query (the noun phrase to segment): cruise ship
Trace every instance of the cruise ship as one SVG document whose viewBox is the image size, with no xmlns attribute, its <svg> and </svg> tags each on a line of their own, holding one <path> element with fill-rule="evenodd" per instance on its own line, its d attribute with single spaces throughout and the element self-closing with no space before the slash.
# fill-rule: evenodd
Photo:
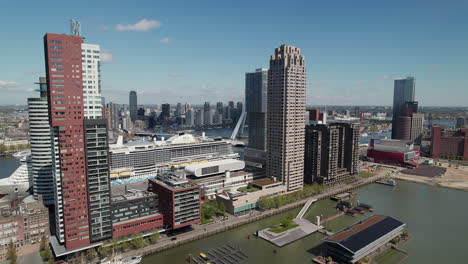
<svg viewBox="0 0 468 264">
<path fill-rule="evenodd" d="M 155 178 L 158 173 L 173 168 L 182 168 L 187 165 L 229 158 L 239 158 L 239 154 L 235 153 L 230 142 L 225 140 L 217 140 L 208 138 L 204 135 L 200 136 L 195 136 L 191 134 L 180 133 L 166 140 L 162 138 L 156 141 L 142 140 L 132 141 L 124 144 L 122 137 L 119 137 L 117 144 L 111 145 L 109 149 L 110 171 L 111 185 L 116 185 L 123 184 Z"/>
<path fill-rule="evenodd" d="M 0 179 L 0 200 L 8 200 L 14 196 L 18 195 L 22 195 L 26 193 L 30 187 L 32 176 L 31 161 L 30 156 L 25 156 L 20 160 L 21 164 L 11 175 L 7 178 Z"/>
</svg>

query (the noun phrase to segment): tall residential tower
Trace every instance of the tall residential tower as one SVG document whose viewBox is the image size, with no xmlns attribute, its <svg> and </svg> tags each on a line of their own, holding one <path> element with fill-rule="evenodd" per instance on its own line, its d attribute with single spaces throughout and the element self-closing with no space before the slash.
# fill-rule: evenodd
<svg viewBox="0 0 468 264">
<path fill-rule="evenodd" d="M 249 142 L 248 147 L 245 152 L 245 158 L 248 160 L 256 161 L 264 164 L 266 159 L 267 131 L 266 127 L 267 125 L 267 119 L 266 115 L 267 113 L 268 69 L 258 69 L 254 72 L 246 73 L 245 93 L 245 97 L 248 127 Z"/>
<path fill-rule="evenodd" d="M 129 108 L 131 121 L 134 122 L 137 120 L 137 112 L 138 108 L 137 101 L 137 94 L 135 91 L 131 91 L 129 94 Z"/>
<path fill-rule="evenodd" d="M 305 103 L 306 99 L 306 79 L 305 60 L 304 56 L 300 54 L 300 49 L 292 46 L 283 45 L 275 49 L 275 54 L 271 56 L 268 77 L 267 138 L 267 176 L 276 177 L 286 185 L 288 191 L 300 189 L 303 187 L 304 170 L 305 118 L 306 107 Z"/>
</svg>

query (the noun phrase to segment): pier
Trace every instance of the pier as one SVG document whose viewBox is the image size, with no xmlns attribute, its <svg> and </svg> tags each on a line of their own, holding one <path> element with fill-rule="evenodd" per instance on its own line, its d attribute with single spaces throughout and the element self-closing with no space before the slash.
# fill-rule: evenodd
<svg viewBox="0 0 468 264">
<path fill-rule="evenodd" d="M 203 264 L 207 263 L 218 264 L 234 264 L 243 263 L 248 257 L 241 251 L 239 247 L 236 247 L 226 244 L 208 251 L 205 253 L 201 253 L 195 256 L 189 256 L 190 263 Z"/>
</svg>

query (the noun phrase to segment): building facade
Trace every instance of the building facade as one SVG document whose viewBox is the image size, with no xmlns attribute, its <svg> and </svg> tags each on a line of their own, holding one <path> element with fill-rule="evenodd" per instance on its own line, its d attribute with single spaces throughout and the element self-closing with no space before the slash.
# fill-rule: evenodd
<svg viewBox="0 0 468 264">
<path fill-rule="evenodd" d="M 437 158 L 449 159 L 468 160 L 468 128 L 463 128 L 454 130 L 448 129 L 442 129 L 439 125 L 435 125 L 432 127 L 431 150 L 431 154 L 432 158 L 439 159 Z"/>
<path fill-rule="evenodd" d="M 41 195 L 45 205 L 52 205 L 54 202 L 54 195 L 52 165 L 52 155 L 51 132 L 51 128 L 49 122 L 49 112 L 47 96 L 47 78 L 41 77 L 39 81 L 39 87 L 40 97 L 36 98 L 28 98 L 28 111 L 30 135 L 31 157 L 32 182 L 33 194 L 36 199 Z"/>
<path fill-rule="evenodd" d="M 82 63 L 83 94 L 84 108 L 84 112 L 85 118 L 92 119 L 102 118 L 102 100 L 101 91 L 100 68 L 100 46 L 93 44 L 82 43 L 81 47 Z"/>
<path fill-rule="evenodd" d="M 81 74 L 82 66 L 82 57 L 81 46 L 84 40 L 80 37 L 68 35 L 47 33 L 44 37 L 45 59 L 47 80 L 49 113 L 49 120 L 53 133 L 53 155 L 54 189 L 56 233 L 56 239 L 68 249 L 85 246 L 90 243 L 88 207 L 88 193 L 85 166 L 84 125 L 83 79 Z"/>
<path fill-rule="evenodd" d="M 316 182 L 322 184 L 326 184 L 335 183 L 352 177 L 358 174 L 360 129 L 358 124 L 342 123 L 335 123 L 330 125 L 318 124 L 307 125 L 305 131 L 305 154 L 304 181 L 309 184 Z"/>
<path fill-rule="evenodd" d="M 246 73 L 245 94 L 246 106 L 246 110 L 248 118 L 248 128 L 249 142 L 248 147 L 255 150 L 266 151 L 266 137 L 267 139 L 266 131 L 267 119 L 266 119 L 268 92 L 267 94 L 268 82 L 268 69 L 258 69 L 254 72 Z"/>
<path fill-rule="evenodd" d="M 164 219 L 164 223 L 172 229 L 176 229 L 198 223 L 201 221 L 201 193 L 200 186 L 190 183 L 186 179 L 175 176 L 170 173 L 162 175 L 156 179 L 149 179 L 149 191 L 151 191 L 158 194 L 159 200 L 159 209 Z"/>
<path fill-rule="evenodd" d="M 305 60 L 304 56 L 300 54 L 300 49 L 292 46 L 283 45 L 275 49 L 275 54 L 271 56 L 268 77 L 267 138 L 267 176 L 276 177 L 284 183 L 289 191 L 303 188 L 304 159 L 304 123 L 306 92 L 306 81 Z"/>
<path fill-rule="evenodd" d="M 110 203 L 110 189 L 109 166 L 108 136 L 107 129 L 107 120 L 103 119 L 86 119 L 84 127 L 85 131 L 86 157 L 86 166 L 89 208 L 90 238 L 92 243 L 102 240 L 112 238 L 112 227 Z"/>
</svg>

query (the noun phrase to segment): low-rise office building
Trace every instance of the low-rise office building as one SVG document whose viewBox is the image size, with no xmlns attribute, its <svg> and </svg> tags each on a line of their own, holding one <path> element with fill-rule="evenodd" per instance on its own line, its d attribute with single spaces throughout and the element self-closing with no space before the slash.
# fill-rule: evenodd
<svg viewBox="0 0 468 264">
<path fill-rule="evenodd" d="M 147 190 L 148 186 L 147 182 L 132 183 L 134 184 L 116 186 L 112 188 L 111 208 L 112 212 L 112 220 L 113 238 L 129 235 L 139 232 L 149 231 L 163 226 L 163 216 L 159 212 L 159 206 L 158 195 Z"/>
<path fill-rule="evenodd" d="M 216 200 L 221 203 L 223 203 L 225 207 L 227 212 L 231 214 L 236 214 L 251 210 L 258 208 L 258 202 L 261 196 L 269 196 L 284 193 L 287 191 L 287 187 L 281 182 L 268 178 L 256 180 L 248 185 L 257 191 L 244 192 L 240 192 L 236 190 L 225 192 L 221 194 L 216 195 Z"/>
<path fill-rule="evenodd" d="M 165 225 L 172 229 L 176 229 L 198 223 L 201 221 L 201 187 L 190 182 L 185 178 L 185 174 L 176 174 L 172 172 L 165 172 L 158 176 L 158 179 L 149 179 L 149 190 L 157 194 L 159 199 L 159 211 L 162 213 Z"/>
</svg>

